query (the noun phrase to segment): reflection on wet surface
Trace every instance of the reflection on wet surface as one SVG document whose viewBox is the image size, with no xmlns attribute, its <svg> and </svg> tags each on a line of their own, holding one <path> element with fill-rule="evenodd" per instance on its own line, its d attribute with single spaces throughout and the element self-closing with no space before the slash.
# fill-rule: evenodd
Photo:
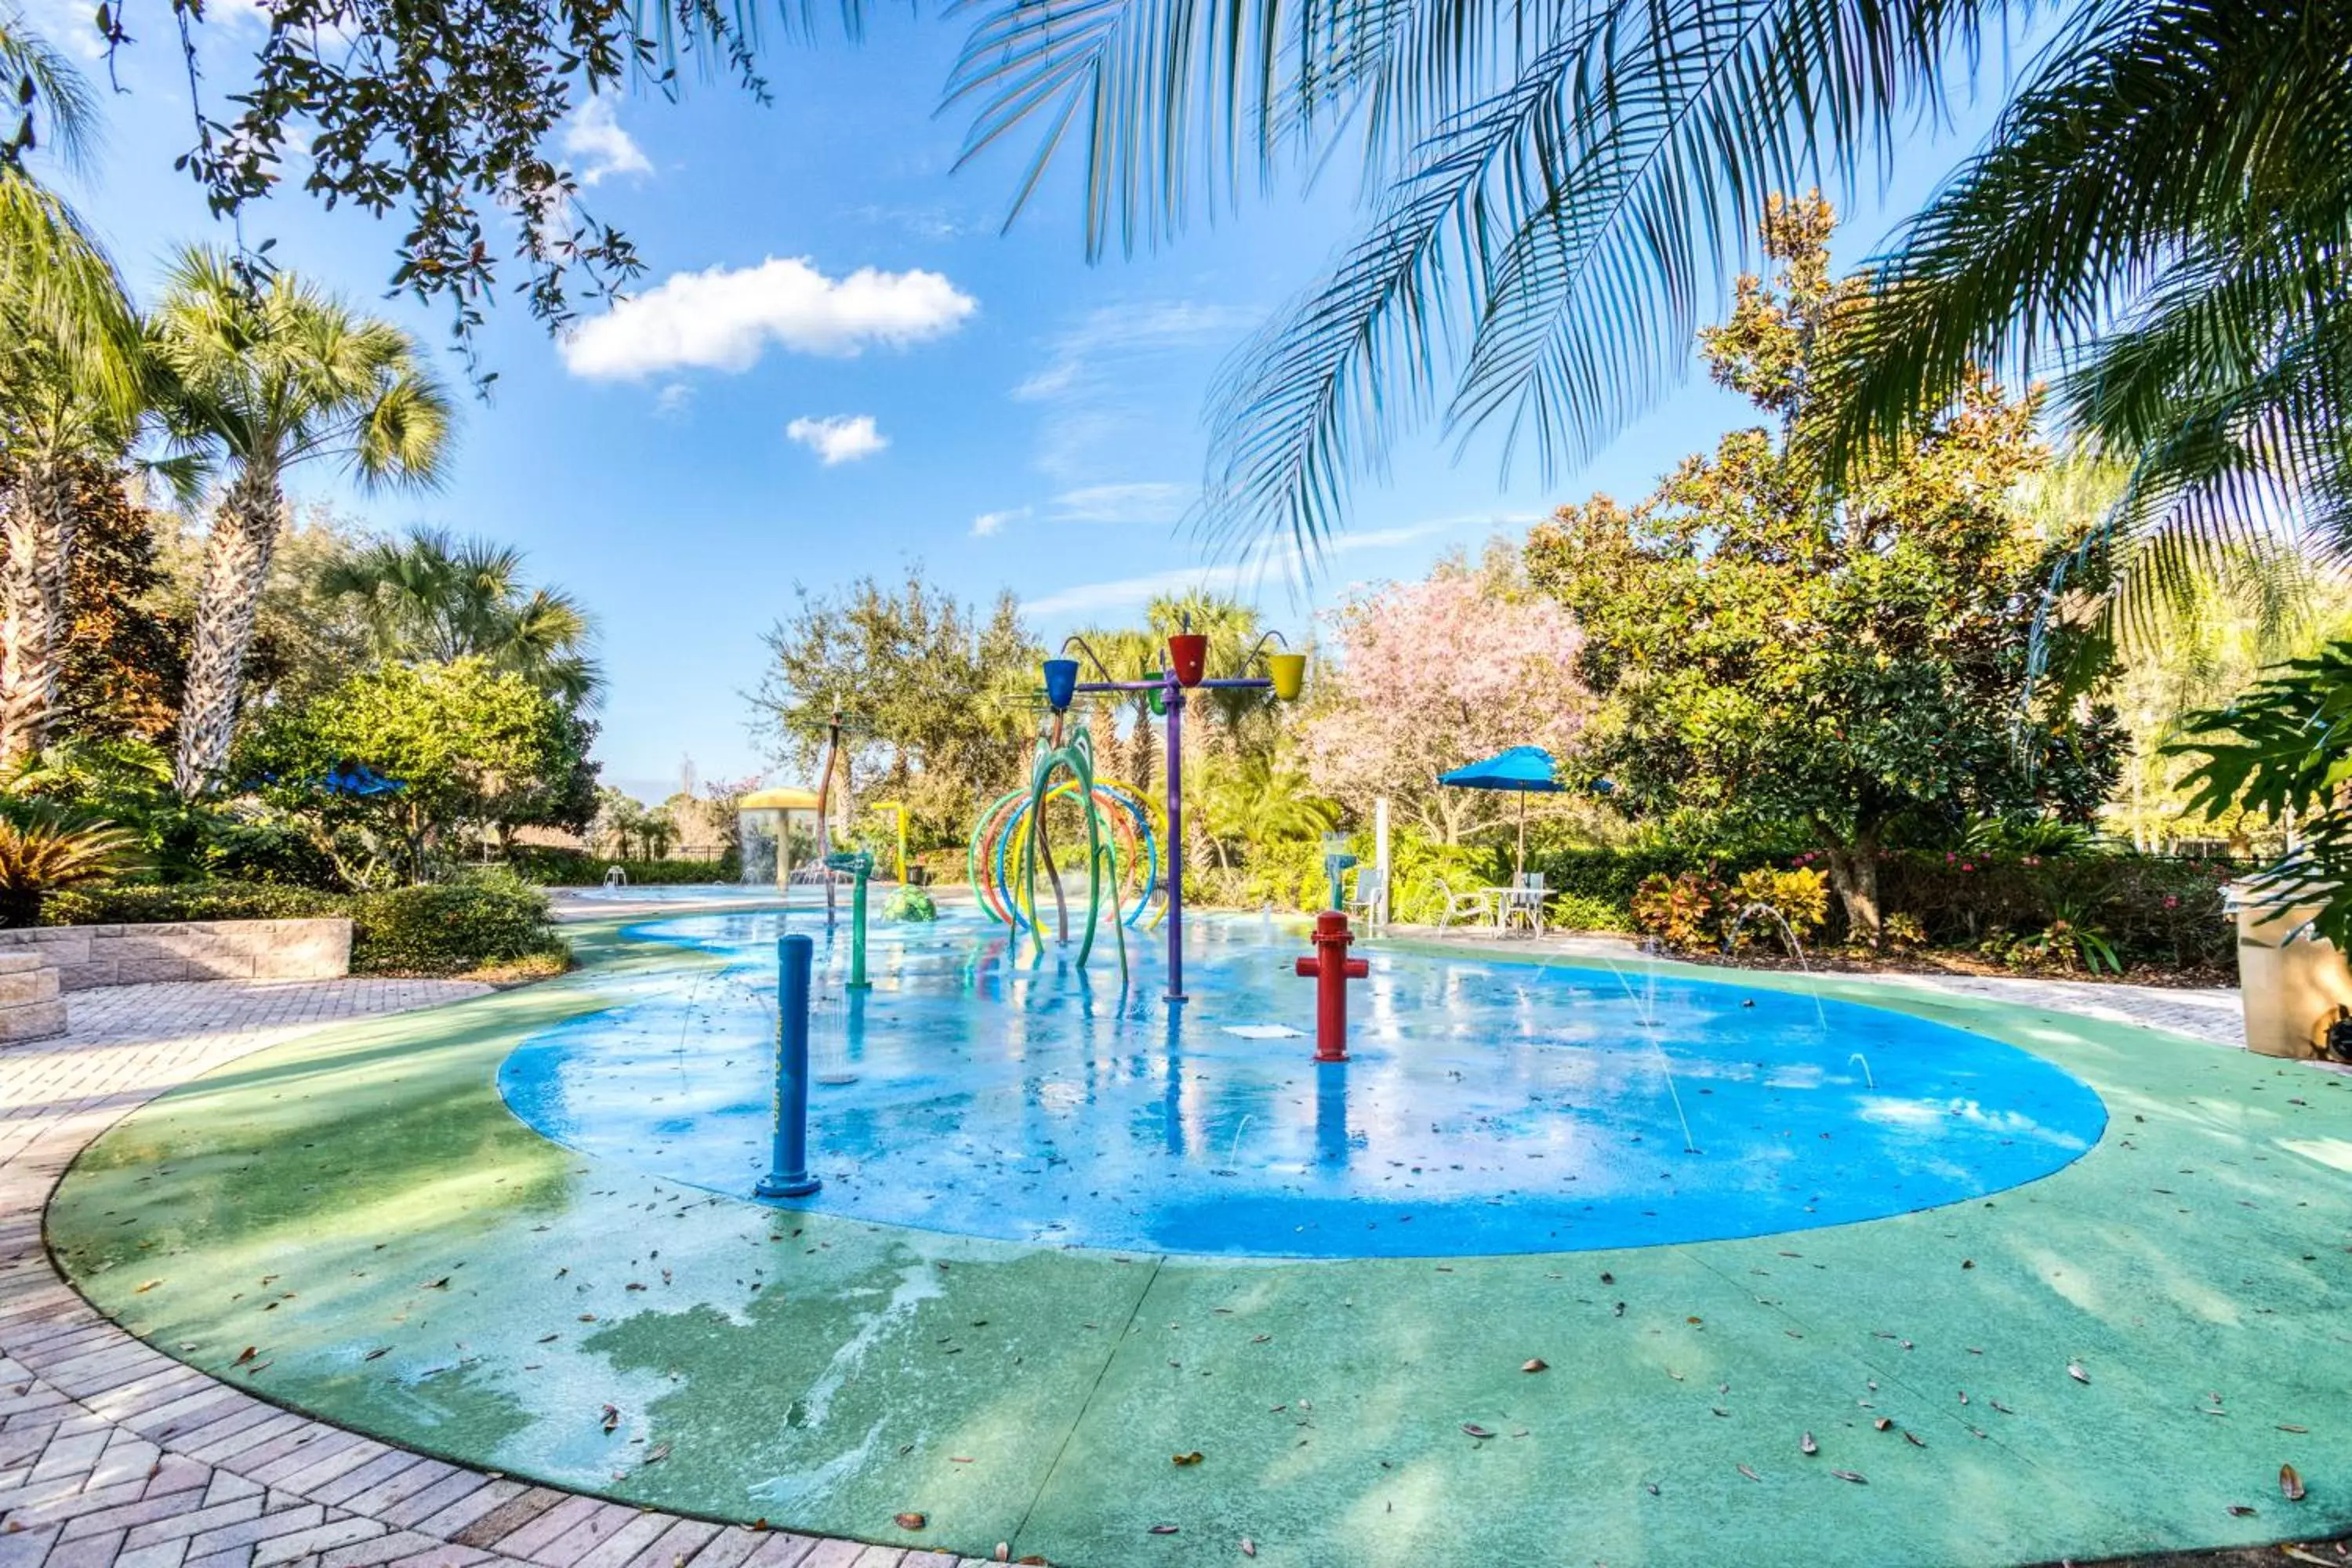
<svg viewBox="0 0 2352 1568">
<path fill-rule="evenodd" d="M 794 911 L 791 927 L 819 938 L 820 995 L 813 1016 L 813 1164 L 825 1189 L 796 1206 L 963 1234 L 1063 1246 L 1266 1257 L 1451 1256 L 1645 1245 L 1754 1235 L 1878 1217 L 2006 1188 L 2059 1169 L 2097 1142 L 2105 1110 L 2088 1087 L 2036 1057 L 1990 1038 L 1885 1010 L 1778 991 L 1575 965 L 1373 952 L 1371 979 L 1351 984 L 1351 1063 L 1311 1062 L 1313 987 L 1290 973 L 1304 926 L 1252 918 L 1201 920 L 1188 934 L 1188 1005 L 1166 1006 L 1147 941 L 1126 989 L 1105 956 L 1082 972 L 1051 951 L 1039 962 L 977 918 L 875 929 L 872 992 L 845 992 L 846 928 L 829 942 L 820 915 Z M 709 1189 L 749 1197 L 768 1157 L 778 914 L 679 916 L 632 932 L 719 957 L 636 975 L 621 1005 L 534 1036 L 501 1066 L 500 1092 L 520 1118 L 561 1142 Z"/>
</svg>

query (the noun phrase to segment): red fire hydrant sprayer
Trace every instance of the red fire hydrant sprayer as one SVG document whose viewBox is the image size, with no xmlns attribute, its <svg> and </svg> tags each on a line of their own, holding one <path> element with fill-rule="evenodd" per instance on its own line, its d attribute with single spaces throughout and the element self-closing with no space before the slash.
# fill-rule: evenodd
<svg viewBox="0 0 2352 1568">
<path fill-rule="evenodd" d="M 1336 910 L 1318 913 L 1313 940 L 1316 954 L 1296 959 L 1296 974 L 1317 979 L 1317 1063 L 1347 1062 L 1346 980 L 1368 977 L 1369 966 L 1367 960 L 1348 958 L 1347 950 L 1353 941 L 1346 914 Z"/>
</svg>

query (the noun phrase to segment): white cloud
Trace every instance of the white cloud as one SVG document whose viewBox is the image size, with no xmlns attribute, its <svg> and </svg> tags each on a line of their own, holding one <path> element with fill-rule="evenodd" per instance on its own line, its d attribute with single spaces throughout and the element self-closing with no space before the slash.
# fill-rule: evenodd
<svg viewBox="0 0 2352 1568">
<path fill-rule="evenodd" d="M 754 268 L 675 273 L 654 289 L 620 301 L 607 313 L 583 323 L 561 346 L 567 369 L 583 377 L 629 379 L 688 367 L 742 373 L 754 365 L 770 344 L 802 353 L 850 358 L 873 344 L 902 346 L 953 331 L 976 310 L 978 303 L 940 273 L 920 269 L 892 273 L 866 267 L 838 279 L 828 278 L 806 258 L 769 258 Z"/>
<path fill-rule="evenodd" d="M 878 432 L 874 416 L 862 415 L 794 418 L 786 427 L 787 437 L 814 451 L 827 467 L 865 458 L 883 450 L 890 442 Z"/>
<path fill-rule="evenodd" d="M 690 409 L 693 399 L 693 389 L 689 384 L 680 382 L 673 382 L 662 387 L 656 396 L 654 411 L 656 416 L 667 419 L 681 418 Z"/>
<path fill-rule="evenodd" d="M 1013 509 L 984 512 L 974 517 L 970 532 L 973 538 L 985 538 L 998 535 L 1007 523 L 1023 520 L 1030 516 L 1033 510 L 1030 507 L 1025 506 Z"/>
<path fill-rule="evenodd" d="M 1055 339 L 1049 363 L 1016 385 L 1012 395 L 1024 401 L 1043 401 L 1095 388 L 1103 380 L 1102 360 L 1150 353 L 1190 350 L 1227 343 L 1258 321 L 1258 312 L 1235 307 L 1181 301 L 1168 301 L 1138 306 L 1100 308 Z"/>
<path fill-rule="evenodd" d="M 1066 491 L 1054 498 L 1052 518 L 1058 521 L 1127 524 L 1174 523 L 1181 518 L 1191 489 L 1184 486 L 1163 482 L 1129 482 L 1087 486 Z"/>
<path fill-rule="evenodd" d="M 637 143 L 620 125 L 612 98 L 593 95 L 585 101 L 565 129 L 562 145 L 564 153 L 580 161 L 578 174 L 582 184 L 591 187 L 616 174 L 643 175 L 653 173 L 653 164 Z"/>
<path fill-rule="evenodd" d="M 1334 589 L 1329 581 L 1311 582 L 1297 559 L 1282 545 L 1270 544 L 1250 551 L 1240 561 L 1074 585 L 1021 604 L 1022 614 L 1048 618 L 1078 618 L 1139 606 L 1162 595 L 1178 595 L 1192 589 L 1234 594 L 1253 601 L 1276 584 L 1286 589 L 1294 606 L 1342 600 L 1378 579 L 1366 579 Z M 1339 536 L 1323 549 L 1325 560 L 1422 543 L 1462 531 L 1524 526 L 1541 520 L 1538 513 L 1483 513 L 1455 515 Z"/>
<path fill-rule="evenodd" d="M 1231 593 L 1255 586 L 1262 574 L 1254 563 L 1239 563 L 1181 569 L 1074 586 L 1024 602 L 1018 606 L 1023 616 L 1041 617 L 1089 616 L 1108 611 L 1140 606 L 1161 595 L 1177 595 L 1191 591 Z"/>
<path fill-rule="evenodd" d="M 1115 455 L 1149 443 L 1163 448 L 1167 443 L 1165 398 L 1148 396 L 1142 389 L 1192 374 L 1190 359 L 1228 348 L 1258 321 L 1256 310 L 1180 300 L 1126 304 L 1090 310 L 1049 342 L 1046 362 L 1014 384 L 1011 396 L 1040 406 L 1035 463 L 1039 470 L 1068 485 L 1095 480 Z"/>
</svg>

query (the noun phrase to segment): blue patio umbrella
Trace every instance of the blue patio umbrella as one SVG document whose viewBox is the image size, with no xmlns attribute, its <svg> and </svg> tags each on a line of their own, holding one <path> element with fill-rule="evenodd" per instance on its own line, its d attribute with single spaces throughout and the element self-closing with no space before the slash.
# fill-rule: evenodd
<svg viewBox="0 0 2352 1568">
<path fill-rule="evenodd" d="M 1518 873 L 1525 873 L 1525 795 L 1533 793 L 1563 793 L 1570 787 L 1556 779 L 1554 760 L 1549 751 L 1533 745 L 1510 748 L 1488 758 L 1441 774 L 1438 783 L 1448 786 L 1515 792 L 1520 795 L 1517 859 Z"/>
</svg>

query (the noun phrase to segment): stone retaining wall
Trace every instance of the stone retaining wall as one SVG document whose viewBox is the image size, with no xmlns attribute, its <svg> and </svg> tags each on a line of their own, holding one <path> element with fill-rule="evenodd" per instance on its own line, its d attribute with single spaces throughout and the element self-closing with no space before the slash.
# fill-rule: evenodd
<svg viewBox="0 0 2352 1568">
<path fill-rule="evenodd" d="M 0 951 L 0 1042 L 9 1043 L 41 1038 L 63 1033 L 67 1027 L 67 1005 L 59 994 L 59 973 L 38 951 Z"/>
<path fill-rule="evenodd" d="M 101 986 L 156 982 L 241 979 L 318 979 L 348 974 L 352 925 L 345 917 L 47 927 L 0 931 L 0 966 L 25 956 L 51 968 L 56 979 L 49 994 Z M 6 988 L 19 972 L 0 967 L 0 1008 L 9 1005 Z M 0 1017 L 0 1039 L 30 1037 L 7 1034 L 5 1017 Z"/>
</svg>

